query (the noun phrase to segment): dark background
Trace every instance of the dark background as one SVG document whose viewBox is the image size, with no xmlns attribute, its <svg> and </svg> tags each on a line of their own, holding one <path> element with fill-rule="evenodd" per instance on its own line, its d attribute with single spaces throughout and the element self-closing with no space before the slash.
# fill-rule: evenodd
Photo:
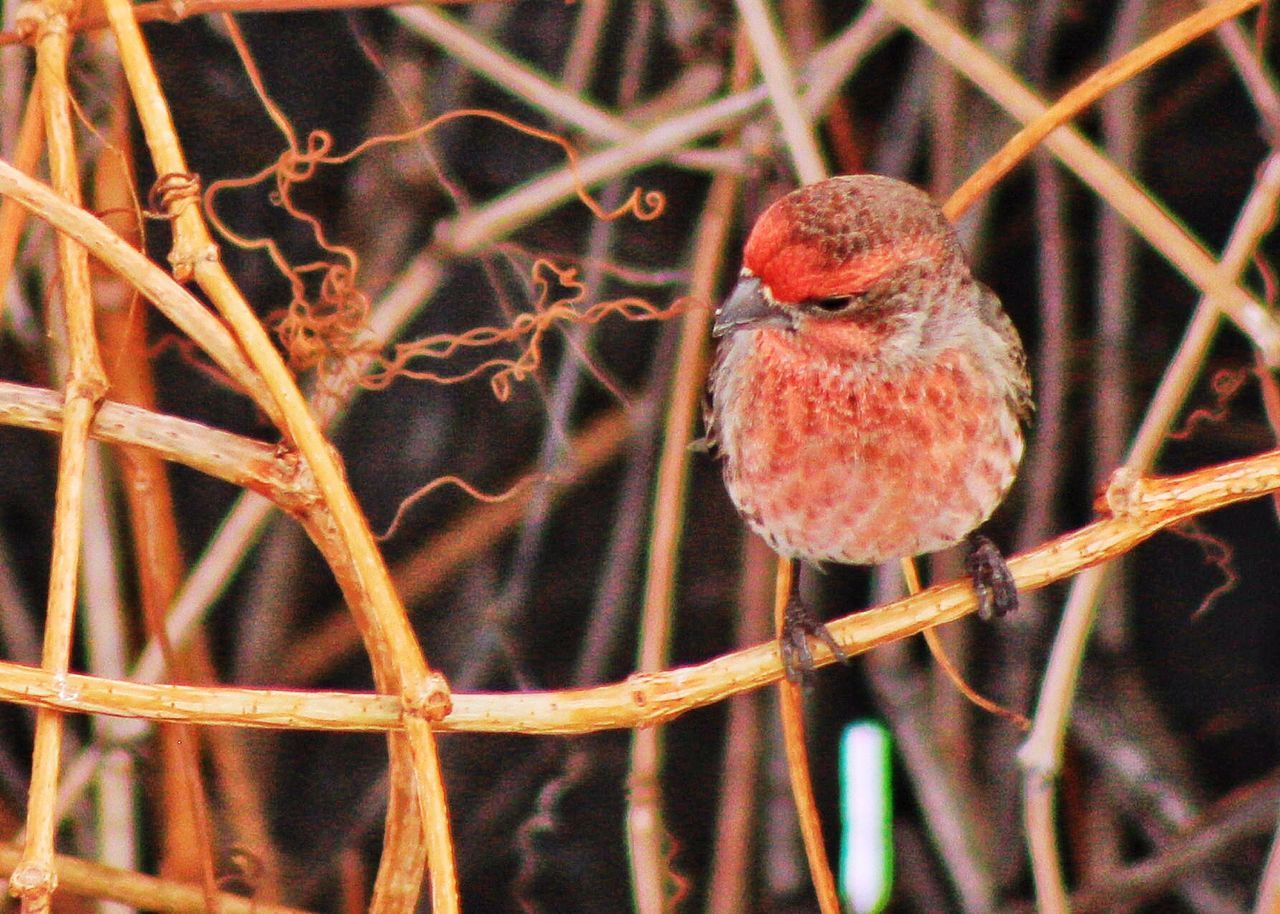
<svg viewBox="0 0 1280 914">
<path fill-rule="evenodd" d="M 555 443 L 621 404 L 634 432 L 607 465 L 573 488 L 539 487 L 524 514 L 409 608 L 430 660 L 461 689 L 559 688 L 620 679 L 633 670 L 657 449 L 679 322 L 636 323 L 612 316 L 591 328 L 548 333 L 540 369 L 500 403 L 483 377 L 450 386 L 404 379 L 357 399 L 335 433 L 355 491 L 376 532 L 387 528 L 403 500 L 436 476 L 455 473 L 486 492 L 500 491 L 532 469 L 561 473 L 573 457 Z M 1276 504 L 1262 499 L 1196 521 L 1228 550 L 1233 587 L 1202 604 L 1224 579 L 1199 542 L 1163 533 L 1117 564 L 1080 686 L 1058 804 L 1065 861 L 1082 910 L 1250 911 L 1269 843 L 1280 786 L 1280 610 L 1276 596 Z M 1198 293 L 1142 241 L 1104 242 L 1109 207 L 1063 169 L 1024 163 L 961 226 L 977 274 L 998 292 L 1026 342 L 1038 388 L 1058 390 L 1030 433 L 1039 489 L 1023 476 L 987 531 L 1011 552 L 1086 523 L 1194 309 Z M 596 193 L 607 200 L 636 186 L 663 191 L 667 210 L 658 221 L 597 223 L 580 204 L 565 204 L 476 256 L 455 257 L 432 242 L 438 223 L 561 166 L 560 149 L 477 118 L 321 170 L 294 198 L 363 261 L 358 285 L 375 303 L 414 256 L 436 257 L 443 277 L 401 338 L 499 325 L 536 306 L 530 256 L 572 263 L 594 243 L 635 282 L 583 267 L 588 303 L 633 294 L 664 307 L 686 292 L 692 237 L 703 218 L 709 175 L 659 161 Z M 441 737 L 465 911 L 616 912 L 631 906 L 624 831 L 629 733 L 566 738 L 453 735 Z M 822 672 L 808 702 L 815 776 L 834 846 L 834 744 L 843 723 L 866 716 L 924 723 L 939 769 L 895 768 L 898 878 L 890 911 L 965 910 L 951 862 L 936 851 L 918 779 L 940 777 L 962 796 L 985 885 L 1002 910 L 1028 910 L 1032 896 L 1020 823 L 1015 729 L 963 703 L 916 644 L 871 662 Z M 460 107 L 490 107 L 594 149 L 592 139 L 476 76 L 386 12 L 250 14 L 239 18 L 268 90 L 300 135 L 323 127 L 340 150 Z M 1212 251 L 1220 250 L 1275 134 L 1212 35 L 1139 77 L 1110 119 L 1093 108 L 1077 124 L 1101 146 L 1134 149 L 1127 168 Z M 709 908 L 714 822 L 724 804 L 749 804 L 756 822 L 746 911 L 815 909 L 791 823 L 772 695 L 747 698 L 761 715 L 758 743 L 728 744 L 724 706 L 692 712 L 666 729 L 663 800 L 680 911 Z M 918 182 L 943 198 L 1017 127 L 910 35 L 895 31 L 864 59 L 820 124 L 832 171 L 879 170 Z M 379 853 L 386 749 L 378 736 L 256 733 L 249 741 L 281 862 L 276 889 L 288 903 L 331 911 L 338 905 L 337 855 L 354 849 L 371 866 Z M 357 650 L 297 679 L 300 644 L 338 608 L 337 587 L 296 526 L 277 518 L 205 623 L 226 683 L 370 689 L 369 668 Z M 257 172 L 284 148 L 216 17 L 148 25 L 146 34 L 193 171 L 209 182 Z M 737 23 L 729 4 L 610 3 L 583 96 L 618 113 L 660 95 L 691 67 L 717 67 L 724 93 Z M 1139 40 L 1194 9 L 1189 3 L 953 2 L 951 12 L 1049 99 L 1105 63 L 1124 20 L 1140 8 Z M 737 643 L 744 533 L 708 456 L 692 457 L 672 664 L 707 660 Z M 38 626 L 45 594 L 55 466 L 54 441 L 30 431 L 0 430 L 0 545 L 14 593 L 3 608 Z M 947 638 L 973 685 L 1029 715 L 1065 589 L 1027 595 L 1018 620 L 954 625 Z M 447 11 L 484 40 L 559 81 L 586 6 L 530 2 Z M 1164 449 L 1157 471 L 1180 472 L 1274 447 L 1257 380 L 1250 376 L 1218 419 Z M 170 348 L 155 363 L 162 409 L 250 435 L 271 436 L 246 399 L 215 385 Z M 743 230 L 765 204 L 796 183 L 767 108 L 755 114 L 721 288 L 734 276 Z M 242 235 L 274 238 L 295 265 L 319 256 L 310 231 L 257 188 L 220 195 L 217 210 Z M 238 494 L 228 486 L 174 470 L 183 551 L 194 562 Z M 383 549 L 394 566 L 476 507 L 452 486 L 415 505 Z M 224 257 L 265 321 L 289 303 L 290 287 L 264 256 L 224 245 Z M 44 335 L 11 319 L 0 342 L 0 377 L 52 387 Z M 796 60 L 852 22 L 850 4 L 781 3 Z M 30 717 L 7 708 L 0 799 L 18 820 L 24 805 Z M 869 573 L 836 568 L 805 582 L 830 615 L 873 603 Z M 38 318 L 52 290 L 46 232 L 25 244 L 12 290 Z M 1246 340 L 1225 324 L 1190 398 L 1192 408 L 1216 405 L 1208 378 L 1255 365 Z M 86 118 L 100 118 L 112 103 L 109 51 L 83 47 L 73 66 Z M 1121 878 L 1177 841 L 1200 835 L 1212 851 L 1140 890 Z M 744 751 L 759 762 L 752 795 L 721 797 L 723 764 Z M 212 777 L 219 861 L 238 842 Z M 1264 296 L 1274 245 L 1266 241 L 1245 283 Z M 454 375 L 496 353 L 480 351 L 432 367 Z M 1270 17 L 1246 23 L 1271 63 Z M 149 224 L 148 251 L 163 263 L 169 232 Z M 639 29 L 644 61 L 637 71 L 620 63 Z M 1221 824 L 1234 803 L 1255 811 L 1245 828 Z M 1060 310 L 1045 310 L 1046 285 L 1065 288 Z M 614 613 L 603 639 L 586 634 L 602 612 Z M 137 135 L 139 188 L 153 182 Z M 956 556 L 940 557 L 937 579 L 956 574 Z M 142 775 L 154 777 L 154 756 L 139 746 Z M 1119 275 L 1118 296 L 1099 293 L 1105 275 Z M 138 813 L 145 824 L 155 813 L 155 792 Z M 69 828 L 66 850 L 90 854 Z M 172 331 L 153 319 L 155 341 Z"/>
</svg>

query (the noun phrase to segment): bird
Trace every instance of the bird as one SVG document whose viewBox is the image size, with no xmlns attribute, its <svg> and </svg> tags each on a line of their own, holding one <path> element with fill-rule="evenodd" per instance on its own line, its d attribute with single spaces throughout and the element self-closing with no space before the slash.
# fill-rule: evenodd
<svg viewBox="0 0 1280 914">
<path fill-rule="evenodd" d="M 1017 331 L 994 292 L 974 278 L 955 230 L 931 196 L 910 184 L 886 176 L 859 174 L 834 177 L 791 191 L 764 210 L 747 235 L 738 283 L 716 312 L 711 333 L 718 339 L 704 416 L 705 442 L 720 459 L 727 493 L 743 520 L 780 556 L 810 564 L 870 565 L 940 550 L 967 540 L 972 550 L 967 562 L 984 616 L 1000 615 L 1017 606 L 1016 586 L 993 542 L 975 532 L 1009 492 L 1024 451 L 1024 427 L 1034 411 L 1027 359 Z M 818 637 L 843 661 L 848 658 L 794 589 L 788 604 L 780 647 L 788 679 L 805 681 L 814 668 L 808 637 Z"/>
</svg>

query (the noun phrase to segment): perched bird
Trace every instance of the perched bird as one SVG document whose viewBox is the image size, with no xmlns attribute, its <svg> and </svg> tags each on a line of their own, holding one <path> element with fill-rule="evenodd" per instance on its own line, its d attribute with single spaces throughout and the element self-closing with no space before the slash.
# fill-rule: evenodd
<svg viewBox="0 0 1280 914">
<path fill-rule="evenodd" d="M 798 189 L 775 202 L 758 218 L 746 242 L 740 281 L 716 314 L 713 332 L 720 340 L 711 378 L 706 440 L 721 454 L 727 492 L 748 525 L 784 558 L 864 565 L 943 549 L 969 537 L 1003 499 L 1015 476 L 1024 448 L 1022 425 L 1032 411 L 1030 380 L 1020 339 L 993 292 L 973 278 L 955 232 L 935 203 L 920 189 L 886 176 L 840 176 Z M 976 536 L 969 565 L 985 615 L 999 614 L 1017 605 L 1012 579 L 991 541 Z M 807 636 L 819 636 L 841 657 L 830 635 L 793 593 L 781 646 L 789 675 L 796 680 L 813 667 Z"/>
</svg>

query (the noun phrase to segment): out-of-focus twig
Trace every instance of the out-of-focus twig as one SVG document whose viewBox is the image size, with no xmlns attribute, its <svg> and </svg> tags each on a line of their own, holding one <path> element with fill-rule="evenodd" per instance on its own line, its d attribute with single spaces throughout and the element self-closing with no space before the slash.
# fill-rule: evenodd
<svg viewBox="0 0 1280 914">
<path fill-rule="evenodd" d="M 628 141 L 581 158 L 576 174 L 566 168 L 559 169 L 464 215 L 437 225 L 436 239 L 447 253 L 470 254 L 516 230 L 557 204 L 572 197 L 580 183 L 587 186 L 621 175 L 662 157 L 705 136 L 734 126 L 767 101 L 767 90 L 763 86 L 746 89 L 650 125 Z M 799 103 L 809 116 L 825 107 L 840 84 L 836 76 L 843 80 L 864 58 L 865 54 L 889 33 L 882 14 L 869 9 L 851 26 L 816 53 L 801 70 L 801 81 L 810 81 L 815 87 L 804 93 Z"/>
<path fill-rule="evenodd" d="M 745 914 L 750 908 L 748 903 L 752 862 L 753 833 L 760 814 L 761 802 L 757 788 L 761 775 L 761 744 L 764 737 L 760 700 L 755 695 L 741 695 L 730 699 L 721 772 L 720 795 L 705 914 Z M 770 580 L 776 578 L 774 553 L 760 537 L 750 536 L 745 542 L 737 604 L 737 645 L 744 647 L 767 639 L 771 630 L 771 601 Z"/>
<path fill-rule="evenodd" d="M 1215 33 L 1232 64 L 1251 97 L 1270 140 L 1274 143 L 1280 136 L 1280 97 L 1272 77 L 1262 60 L 1255 54 L 1251 39 L 1238 19 L 1232 19 L 1219 26 Z M 1209 0 L 1203 0 L 1206 6 Z"/>
<path fill-rule="evenodd" d="M 887 710 L 898 748 L 920 801 L 929 808 L 926 824 L 965 912 L 993 911 L 996 894 L 990 872 L 990 860 L 984 856 L 984 843 L 978 839 L 980 829 L 975 826 L 979 819 L 969 805 L 970 797 L 958 789 L 949 767 L 933 756 L 936 743 L 929 736 L 929 724 L 919 682 L 913 683 L 906 671 L 907 653 L 902 645 L 891 645 L 868 655 L 868 674 L 879 703 Z"/>
<path fill-rule="evenodd" d="M 1131 905 L 1156 896 L 1187 874 L 1196 871 L 1240 842 L 1264 832 L 1274 822 L 1275 810 L 1280 804 L 1280 778 L 1272 776 L 1234 792 L 1205 812 L 1202 820 L 1168 843 L 1156 853 L 1140 862 L 1111 873 L 1103 873 L 1071 895 L 1072 909 L 1081 913 L 1114 911 L 1121 905 Z M 1254 914 L 1272 914 L 1276 908 L 1261 906 L 1261 901 Z"/>
<path fill-rule="evenodd" d="M 1223 280 L 1206 250 L 1171 218 L 1151 195 L 1103 156 L 1074 129 L 1058 126 L 1062 122 L 1029 90 L 986 51 L 966 37 L 955 25 L 918 0 L 877 0 L 886 9 L 993 98 L 1016 120 L 1052 130 L 1039 141 L 1120 213 L 1156 250 L 1205 293 L 1215 295 L 1224 311 L 1272 361 L 1280 352 L 1280 326 L 1266 309 L 1235 283 Z M 969 179 L 974 188 L 961 188 L 943 208 L 950 215 L 964 208 L 964 201 L 978 184 L 976 178 Z M 1020 141 L 1016 159 L 1031 149 Z M 1245 4 L 1247 0 L 1232 0 L 1236 4 Z M 1072 110 L 1073 104 L 1057 114 Z M 990 184 L 984 177 L 981 187 Z"/>
<path fill-rule="evenodd" d="M 1270 850 L 1259 887 L 1254 914 L 1277 914 L 1280 910 L 1280 823 L 1277 823 Z M 1280 808 L 1280 801 L 1272 805 Z"/>
<path fill-rule="evenodd" d="M 773 107 L 779 121 L 787 150 L 801 182 L 807 184 L 822 180 L 828 173 L 819 149 L 811 120 L 801 108 L 796 83 L 790 62 L 790 55 L 782 42 L 771 12 L 765 5 L 765 0 L 737 0 L 736 6 L 751 44 Z"/>
<path fill-rule="evenodd" d="M 477 556 L 477 543 L 492 543 L 520 519 L 533 492 L 525 487 L 503 502 L 477 504 L 441 532 L 427 539 L 422 546 L 392 567 L 398 589 L 407 605 L 417 605 L 443 585 L 460 567 Z M 347 613 L 335 611 L 314 626 L 314 633 L 298 638 L 280 674 L 285 684 L 301 685 L 314 682 L 337 661 L 349 655 L 359 644 L 359 632 Z M 633 432 L 630 420 L 622 408 L 608 412 L 587 424 L 571 441 L 572 462 L 556 481 L 553 494 L 558 497 L 571 491 L 614 458 Z"/>
<path fill-rule="evenodd" d="M 651 523 L 650 550 L 642 604 L 637 671 L 651 674 L 665 667 L 669 655 L 676 576 L 689 467 L 689 450 L 706 370 L 706 348 L 710 328 L 705 311 L 693 309 L 683 317 L 657 471 Z M 657 790 L 661 759 L 661 732 L 655 728 L 638 729 L 632 740 L 627 834 L 631 855 L 633 890 L 637 908 L 643 914 L 656 914 L 664 909 L 663 832 Z M 731 175 L 720 175 L 712 183 L 694 242 L 690 294 L 695 300 L 708 301 L 715 295 L 739 181 Z"/>
<path fill-rule="evenodd" d="M 1028 838 L 1040 842 L 1032 845 L 1033 865 L 1043 865 L 1039 878 L 1051 880 L 1057 871 L 1057 851 L 1052 824 L 1053 783 L 1061 764 L 1063 741 L 1081 661 L 1096 610 L 1097 596 L 1104 581 L 1105 569 L 1100 567 L 1086 571 L 1073 581 L 1042 682 L 1032 730 L 1018 755 L 1024 774 L 1024 800 Z M 1168 430 L 1203 363 L 1203 357 L 1220 318 L 1215 299 L 1207 297 L 1200 302 L 1191 323 L 1150 404 L 1128 452 L 1122 473 L 1131 479 L 1151 466 Z M 1273 154 L 1260 171 L 1258 181 L 1244 206 L 1225 249 L 1219 270 L 1225 277 L 1234 277 L 1242 270 L 1263 234 L 1269 229 L 1280 192 L 1280 154 Z M 1065 893 L 1058 900 L 1065 904 Z"/>
<path fill-rule="evenodd" d="M 1094 371 L 1096 382 L 1093 386 L 1093 486 L 1096 490 L 1123 459 L 1124 443 L 1130 431 L 1133 406 L 1127 379 L 1132 376 L 1129 344 L 1133 321 L 1130 297 L 1137 261 L 1135 239 L 1116 211 L 1104 206 L 1099 221 L 1096 249 L 1098 268 Z M 1102 133 L 1105 153 L 1121 168 L 1132 173 L 1138 158 L 1140 132 L 1136 128 L 1144 81 L 1138 75 L 1112 89 L 1100 102 Z M 1126 0 L 1119 7 L 1108 42 L 1108 57 L 1115 59 L 1138 41 L 1148 9 L 1148 0 Z M 1118 650 L 1127 636 L 1125 623 L 1128 607 L 1122 573 L 1113 576 L 1109 590 L 1115 609 L 1102 620 L 1100 635 L 1101 643 Z"/>
<path fill-rule="evenodd" d="M 441 46 L 455 59 L 467 65 L 505 91 L 511 92 L 555 118 L 571 124 L 596 139 L 616 143 L 626 143 L 636 135 L 635 127 L 617 116 L 583 100 L 577 92 L 561 87 L 504 52 L 492 47 L 439 10 L 426 6 L 406 6 L 394 10 L 393 15 L 411 31 Z M 696 150 L 686 150 L 671 156 L 674 162 L 701 169 L 723 169 L 733 161 L 724 154 L 709 154 Z"/>
<path fill-rule="evenodd" d="M 33 173 L 40 156 L 44 138 L 43 114 L 38 82 L 30 91 L 12 157 L 14 167 L 25 174 Z M 6 196 L 0 200 L 0 293 L 5 289 L 9 281 L 16 256 L 23 226 L 27 217 L 27 211 L 14 200 Z M 0 295 L 0 317 L 4 311 L 4 295 Z"/>
</svg>

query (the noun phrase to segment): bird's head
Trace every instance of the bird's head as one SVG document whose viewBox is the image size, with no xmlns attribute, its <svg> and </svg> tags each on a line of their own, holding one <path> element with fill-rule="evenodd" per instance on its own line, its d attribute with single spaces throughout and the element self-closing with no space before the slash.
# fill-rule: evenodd
<svg viewBox="0 0 1280 914">
<path fill-rule="evenodd" d="M 934 202 L 922 191 L 902 181 L 875 175 L 840 176 L 798 189 L 775 202 L 757 220 L 746 242 L 741 281 L 717 312 L 713 332 L 717 337 L 743 329 L 777 327 L 798 331 L 813 329 L 834 333 L 844 326 L 851 332 L 900 327 L 905 316 L 917 325 L 926 314 L 900 315 L 894 309 L 920 299 L 925 283 L 967 281 L 970 275 L 953 229 Z"/>
</svg>

